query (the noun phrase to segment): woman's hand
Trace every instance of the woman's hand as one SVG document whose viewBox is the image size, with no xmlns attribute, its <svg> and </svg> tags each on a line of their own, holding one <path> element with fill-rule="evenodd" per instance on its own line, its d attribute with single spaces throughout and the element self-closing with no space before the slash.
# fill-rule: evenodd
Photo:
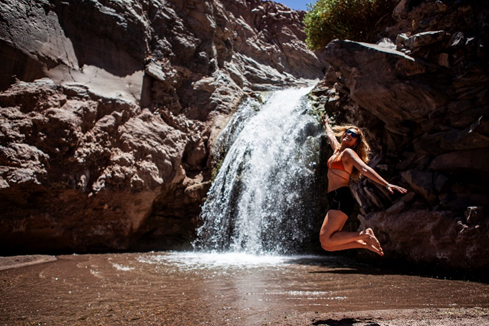
<svg viewBox="0 0 489 326">
<path fill-rule="evenodd" d="M 325 126 L 329 125 L 329 118 L 325 113 L 321 118 L 321 120 L 324 126 L 325 124 Z"/>
<path fill-rule="evenodd" d="M 394 193 L 394 189 L 395 190 L 403 194 L 407 193 L 407 189 L 401 187 L 396 185 L 388 184 L 387 183 L 386 187 L 388 191 L 392 194 Z"/>
<path fill-rule="evenodd" d="M 329 118 L 325 113 L 322 117 L 321 115 L 321 121 L 325 129 L 325 132 L 330 144 L 330 145 L 334 151 L 340 148 L 342 146 L 341 145 L 336 137 L 334 132 L 330 126 L 329 123 Z"/>
</svg>

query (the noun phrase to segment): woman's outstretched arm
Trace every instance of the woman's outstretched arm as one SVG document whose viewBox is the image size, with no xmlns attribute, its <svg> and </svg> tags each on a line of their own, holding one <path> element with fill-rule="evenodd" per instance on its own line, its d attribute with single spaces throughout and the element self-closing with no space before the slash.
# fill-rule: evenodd
<svg viewBox="0 0 489 326">
<path fill-rule="evenodd" d="M 326 115 L 325 114 L 322 118 L 322 122 L 325 127 L 326 134 L 330 144 L 333 150 L 336 150 L 340 148 L 341 146 L 336 137 L 334 133 L 329 124 L 329 117 Z"/>
<path fill-rule="evenodd" d="M 366 177 L 378 183 L 387 188 L 387 189 L 392 195 L 395 190 L 403 194 L 407 192 L 407 189 L 389 183 L 384 179 L 373 169 L 364 163 L 360 158 L 357 153 L 352 150 L 348 148 L 345 151 L 344 157 L 356 168 Z"/>
</svg>

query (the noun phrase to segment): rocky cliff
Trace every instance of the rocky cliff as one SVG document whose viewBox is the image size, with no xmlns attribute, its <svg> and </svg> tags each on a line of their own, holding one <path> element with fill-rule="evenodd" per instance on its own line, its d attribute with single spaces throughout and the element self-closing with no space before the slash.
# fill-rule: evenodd
<svg viewBox="0 0 489 326">
<path fill-rule="evenodd" d="M 313 95 L 319 108 L 323 109 L 339 123 L 352 123 L 364 127 L 373 150 L 370 165 L 375 168 L 391 182 L 400 184 L 410 189 L 406 196 L 390 196 L 386 190 L 367 180 L 352 186 L 361 206 L 361 227 L 371 227 L 376 230 L 388 257 L 400 257 L 417 262 L 428 262 L 450 267 L 476 270 L 489 268 L 489 216 L 486 209 L 489 204 L 489 87 L 489 53 L 487 49 L 489 42 L 489 6 L 487 1 L 410 1 L 402 0 L 393 13 L 396 23 L 387 27 L 377 45 L 344 40 L 333 41 L 325 49 L 327 60 L 331 65 L 324 80 L 319 84 Z"/>
<path fill-rule="evenodd" d="M 438 1 L 400 0 L 391 18 L 382 20 L 377 27 L 379 43 L 370 44 L 344 40 L 332 41 L 325 50 L 325 56 L 306 50 L 300 14 L 276 3 L 256 0 L 169 0 L 110 1 L 106 0 L 0 0 L 0 254 L 38 252 L 176 249 L 188 245 L 194 234 L 201 203 L 210 185 L 214 141 L 220 130 L 243 97 L 250 96 L 256 91 L 301 84 L 307 79 L 324 78 L 310 96 L 339 123 L 350 122 L 364 127 L 373 150 L 370 164 L 391 182 L 406 186 L 410 191 L 406 196 L 392 195 L 367 180 L 351 185 L 360 204 L 360 227 L 374 227 L 388 256 L 464 269 L 485 270 L 489 267 L 488 236 L 489 166 L 488 81 L 488 1 Z"/>
<path fill-rule="evenodd" d="M 277 3 L 254 0 L 144 0 L 128 1 L 92 0 L 2 0 L 0 8 L 0 190 L 0 255 L 13 253 L 177 248 L 188 244 L 194 235 L 200 204 L 210 185 L 212 145 L 219 130 L 244 96 L 253 95 L 253 91 L 301 84 L 305 79 L 323 78 L 326 64 L 323 58 L 305 48 L 301 14 Z"/>
</svg>

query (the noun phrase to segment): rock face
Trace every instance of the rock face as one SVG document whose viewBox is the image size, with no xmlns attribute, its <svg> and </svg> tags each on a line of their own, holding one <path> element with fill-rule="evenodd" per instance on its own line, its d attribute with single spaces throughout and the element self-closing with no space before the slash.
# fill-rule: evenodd
<svg viewBox="0 0 489 326">
<path fill-rule="evenodd" d="M 371 227 L 375 229 L 387 255 L 406 258 L 418 262 L 429 262 L 456 268 L 488 270 L 489 266 L 489 216 L 486 209 L 489 204 L 489 119 L 489 72 L 487 64 L 489 56 L 487 49 L 489 8 L 487 0 L 473 5 L 460 1 L 416 1 L 401 1 L 394 14 L 397 24 L 386 29 L 387 38 L 374 45 L 344 40 L 333 41 L 325 49 L 327 60 L 331 65 L 324 80 L 316 89 L 315 93 L 321 106 L 340 123 L 351 122 L 363 127 L 373 148 L 373 153 L 370 164 L 391 182 L 403 185 L 410 190 L 406 196 L 390 196 L 385 189 L 367 180 L 353 186 L 355 193 L 361 204 L 360 227 Z"/>
<path fill-rule="evenodd" d="M 13 253 L 178 248 L 189 244 L 193 236 L 202 199 L 210 186 L 212 146 L 219 129 L 244 96 L 254 91 L 299 84 L 306 79 L 322 78 L 326 64 L 323 58 L 305 48 L 301 14 L 276 3 L 256 0 L 125 1 L 95 0 L 73 1 L 47 0 L 5 0 L 0 8 L 0 170 L 0 255 Z"/>
</svg>

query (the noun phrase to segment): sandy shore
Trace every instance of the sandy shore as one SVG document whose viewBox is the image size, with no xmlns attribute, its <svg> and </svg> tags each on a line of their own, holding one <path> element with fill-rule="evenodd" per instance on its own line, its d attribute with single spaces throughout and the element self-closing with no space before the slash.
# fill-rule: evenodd
<svg viewBox="0 0 489 326">
<path fill-rule="evenodd" d="M 57 259 L 55 256 L 43 255 L 27 255 L 23 256 L 16 256 L 0 257 L 0 270 L 4 270 L 39 264 L 54 261 Z"/>
<path fill-rule="evenodd" d="M 309 313 L 293 316 L 285 316 L 282 320 L 269 323 L 269 325 L 282 326 L 314 326 L 318 325 L 323 326 L 484 326 L 489 325 L 489 309 L 477 307 L 475 308 L 439 308 L 425 309 L 387 310 L 365 311 L 342 313 Z"/>
</svg>

